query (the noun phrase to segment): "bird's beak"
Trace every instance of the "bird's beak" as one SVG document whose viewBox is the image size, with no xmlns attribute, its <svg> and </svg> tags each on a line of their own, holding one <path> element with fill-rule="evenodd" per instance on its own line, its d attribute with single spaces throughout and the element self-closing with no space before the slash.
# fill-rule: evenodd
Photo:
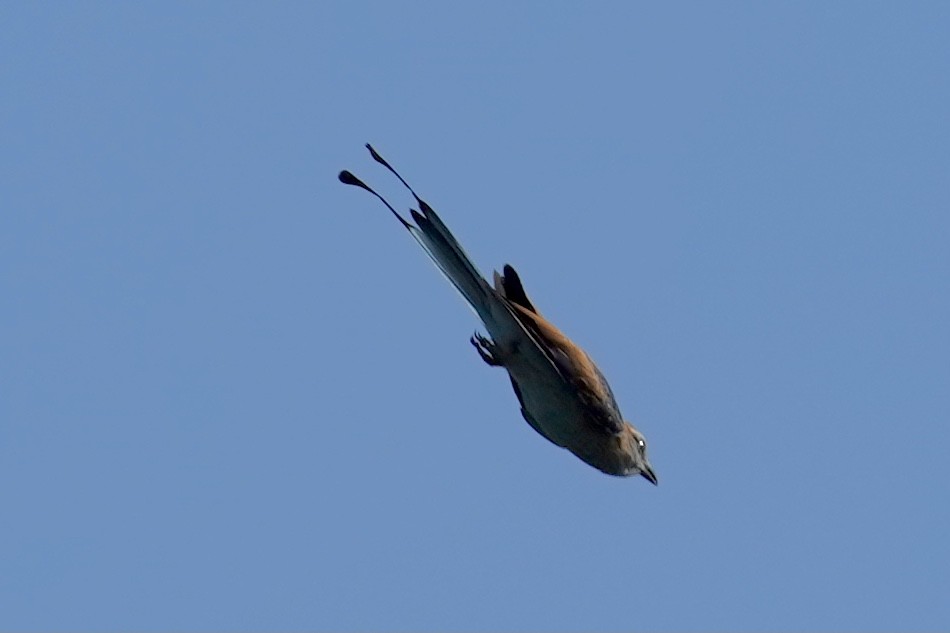
<svg viewBox="0 0 950 633">
<path fill-rule="evenodd" d="M 658 481 L 656 476 L 651 466 L 645 465 L 640 474 L 654 485 L 658 485 Z"/>
</svg>

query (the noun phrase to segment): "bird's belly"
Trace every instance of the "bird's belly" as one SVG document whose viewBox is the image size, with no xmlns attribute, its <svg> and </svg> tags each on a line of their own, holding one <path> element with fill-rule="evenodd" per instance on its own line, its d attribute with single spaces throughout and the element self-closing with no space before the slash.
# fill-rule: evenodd
<svg viewBox="0 0 950 633">
<path fill-rule="evenodd" d="M 556 374 L 535 371 L 527 371 L 520 375 L 508 367 L 518 385 L 524 410 L 545 436 L 555 444 L 570 451 L 584 462 L 608 474 L 623 475 L 628 472 L 628 456 L 621 451 L 617 436 L 598 430 L 588 422 L 588 413 L 575 391 Z"/>
<path fill-rule="evenodd" d="M 547 376 L 540 376 L 535 372 L 523 377 L 512 372 L 519 386 L 525 411 L 544 432 L 551 441 L 560 446 L 572 450 L 590 442 L 590 430 L 583 419 L 585 414 L 577 397 L 557 375 Z"/>
</svg>

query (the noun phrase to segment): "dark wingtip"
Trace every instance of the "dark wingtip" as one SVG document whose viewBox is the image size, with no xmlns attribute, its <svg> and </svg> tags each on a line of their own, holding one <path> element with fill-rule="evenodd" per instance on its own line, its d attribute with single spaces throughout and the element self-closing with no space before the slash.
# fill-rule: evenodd
<svg viewBox="0 0 950 633">
<path fill-rule="evenodd" d="M 528 297 L 518 274 L 511 265 L 506 263 L 503 268 L 502 284 L 505 292 L 505 297 L 514 303 L 532 312 L 537 313 L 537 310 Z"/>
</svg>

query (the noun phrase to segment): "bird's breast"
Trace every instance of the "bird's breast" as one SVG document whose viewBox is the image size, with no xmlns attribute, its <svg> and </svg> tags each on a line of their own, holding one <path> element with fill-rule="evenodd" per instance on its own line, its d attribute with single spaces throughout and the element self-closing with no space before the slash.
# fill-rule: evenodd
<svg viewBox="0 0 950 633">
<path fill-rule="evenodd" d="M 508 368 L 519 387 L 524 409 L 552 442 L 570 451 L 590 465 L 608 474 L 621 475 L 625 473 L 629 460 L 617 435 L 605 432 L 589 420 L 590 414 L 577 392 L 556 373 L 532 370 L 520 371 L 517 366 Z"/>
</svg>

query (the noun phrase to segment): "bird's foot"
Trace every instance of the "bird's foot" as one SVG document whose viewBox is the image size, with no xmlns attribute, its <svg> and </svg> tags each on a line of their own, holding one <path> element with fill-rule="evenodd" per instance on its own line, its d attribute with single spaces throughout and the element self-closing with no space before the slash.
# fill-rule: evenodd
<svg viewBox="0 0 950 633">
<path fill-rule="evenodd" d="M 496 357 L 497 346 L 489 339 L 476 332 L 470 339 L 470 342 L 476 350 L 484 362 L 490 366 L 501 366 L 502 364 Z"/>
</svg>

